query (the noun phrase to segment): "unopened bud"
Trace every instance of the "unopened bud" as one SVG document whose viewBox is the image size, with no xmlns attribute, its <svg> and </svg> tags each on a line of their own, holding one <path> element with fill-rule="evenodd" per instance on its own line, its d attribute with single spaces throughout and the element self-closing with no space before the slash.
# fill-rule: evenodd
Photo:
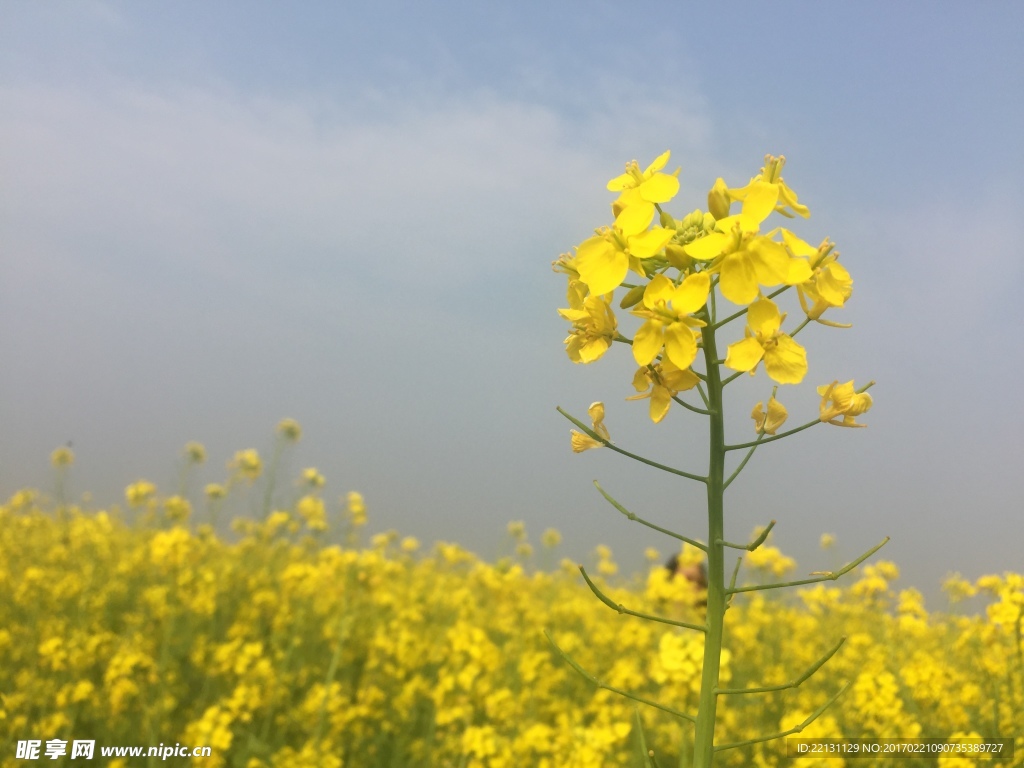
<svg viewBox="0 0 1024 768">
<path fill-rule="evenodd" d="M 686 254 L 682 246 L 670 243 L 665 250 L 666 256 L 671 265 L 682 272 L 688 270 L 693 266 L 694 262 L 692 258 Z"/>
<path fill-rule="evenodd" d="M 646 286 L 639 285 L 630 289 L 625 295 L 620 302 L 620 308 L 627 309 L 637 304 L 642 300 Z"/>
<path fill-rule="evenodd" d="M 729 216 L 730 202 L 727 186 L 723 178 L 719 177 L 708 194 L 708 211 L 717 219 L 721 219 Z"/>
</svg>

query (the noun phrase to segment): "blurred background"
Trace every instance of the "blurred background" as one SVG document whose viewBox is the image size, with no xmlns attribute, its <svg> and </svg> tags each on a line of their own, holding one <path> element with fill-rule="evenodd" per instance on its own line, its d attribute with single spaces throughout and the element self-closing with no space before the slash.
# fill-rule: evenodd
<svg viewBox="0 0 1024 768">
<path fill-rule="evenodd" d="M 817 383 L 878 380 L 866 430 L 820 427 L 760 449 L 728 494 L 727 535 L 737 541 L 775 517 L 775 544 L 801 564 L 796 575 L 837 566 L 890 535 L 881 556 L 900 564 L 902 581 L 939 601 L 941 579 L 954 570 L 970 578 L 1021 566 L 1024 410 L 1015 391 L 1021 380 L 1024 129 L 1024 7 L 1013 4 L 750 5 L 724 18 L 715 5 L 585 3 L 149 4 L 98 1 L 58 4 L 3 2 L 0 41 L 0 498 L 28 485 L 52 491 L 51 450 L 73 441 L 70 493 L 92 492 L 94 505 L 124 504 L 123 487 L 143 477 L 172 493 L 186 441 L 201 441 L 210 455 L 192 489 L 224 478 L 234 451 L 253 447 L 268 455 L 278 420 L 293 417 L 305 430 L 288 461 L 288 481 L 309 465 L 325 473 L 329 500 L 355 488 L 365 495 L 372 531 L 394 528 L 425 541 L 454 540 L 488 558 L 508 550 L 507 522 L 523 520 L 535 544 L 546 527 L 563 531 L 563 555 L 585 560 L 599 542 L 611 545 L 624 573 L 640 569 L 647 546 L 670 555 L 674 543 L 622 518 L 590 486 L 593 479 L 635 512 L 695 537 L 705 530 L 702 488 L 602 450 L 574 456 L 557 404 L 585 420 L 589 403 L 603 399 L 613 440 L 652 459 L 698 472 L 705 467 L 706 426 L 678 407 L 658 426 L 648 422 L 646 403 L 625 403 L 635 365 L 623 346 L 592 366 L 574 366 L 563 353 L 565 281 L 549 264 L 611 219 L 606 182 L 634 158 L 644 165 L 668 148 L 683 187 L 668 209 L 679 216 L 701 206 L 717 175 L 736 187 L 758 172 L 765 152 L 787 155 L 785 178 L 813 213 L 792 226 L 807 241 L 834 238 L 855 281 L 853 299 L 831 319 L 855 324 L 851 331 L 812 326 L 801 335 L 811 366 L 804 385 L 779 388 L 793 425 L 817 416 Z M 733 441 L 752 439 L 751 406 L 772 392 L 763 374 L 730 386 Z M 821 533 L 836 535 L 836 549 L 820 551 Z"/>
</svg>

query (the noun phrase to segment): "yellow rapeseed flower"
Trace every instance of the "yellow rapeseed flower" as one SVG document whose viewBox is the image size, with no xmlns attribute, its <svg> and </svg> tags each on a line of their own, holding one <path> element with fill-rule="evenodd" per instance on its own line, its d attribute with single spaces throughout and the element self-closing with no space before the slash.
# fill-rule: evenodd
<svg viewBox="0 0 1024 768">
<path fill-rule="evenodd" d="M 249 480 L 255 480 L 262 474 L 262 463 L 258 453 L 255 449 L 247 449 L 236 452 L 234 458 L 229 462 L 228 467 Z"/>
<path fill-rule="evenodd" d="M 617 320 L 611 306 L 611 296 L 601 296 L 595 295 L 574 298 L 570 293 L 570 308 L 557 310 L 561 316 L 573 323 L 573 327 L 565 341 L 567 354 L 573 362 L 586 364 L 601 358 L 610 347 L 617 334 Z"/>
<path fill-rule="evenodd" d="M 51 452 L 51 465 L 56 468 L 61 468 L 69 466 L 74 463 L 74 455 L 71 449 L 66 446 L 62 446 Z"/>
<path fill-rule="evenodd" d="M 301 437 L 302 430 L 298 422 L 290 418 L 284 418 L 277 426 L 277 430 L 280 435 L 291 442 L 297 442 Z"/>
<path fill-rule="evenodd" d="M 307 485 L 313 488 L 319 488 L 323 487 L 325 483 L 325 479 L 322 474 L 320 474 L 316 468 L 311 467 L 303 470 L 302 473 L 302 482 Z"/>
<path fill-rule="evenodd" d="M 777 430 L 787 419 L 788 413 L 784 406 L 776 400 L 774 394 L 769 400 L 766 408 L 763 402 L 759 402 L 755 405 L 751 415 L 755 423 L 755 430 L 758 434 L 763 433 L 770 435 L 775 435 Z"/>
<path fill-rule="evenodd" d="M 808 218 L 811 214 L 806 206 L 799 203 L 796 193 L 788 186 L 781 176 L 781 172 L 787 159 L 783 156 L 776 157 L 769 154 L 765 156 L 765 164 L 760 173 L 752 179 L 745 187 L 726 190 L 726 194 L 730 200 L 739 200 L 745 202 L 750 193 L 762 185 L 770 185 L 776 189 L 776 202 L 774 210 L 783 215 L 791 218 L 794 213 L 804 218 Z"/>
<path fill-rule="evenodd" d="M 626 400 L 650 399 L 649 416 L 654 423 L 659 423 L 669 411 L 673 398 L 681 391 L 690 390 L 698 384 L 699 378 L 690 367 L 682 371 L 667 359 L 652 366 L 644 366 L 638 369 L 633 378 L 633 386 L 640 394 L 627 397 Z"/>
<path fill-rule="evenodd" d="M 685 253 L 693 259 L 712 263 L 711 270 L 720 273 L 719 286 L 723 296 L 735 304 L 748 305 L 757 298 L 760 286 L 795 285 L 806 281 L 811 275 L 811 268 L 804 259 L 792 257 L 783 244 L 759 233 L 761 223 L 774 211 L 779 192 L 775 185 L 758 182 L 751 184 L 748 192 L 744 197 L 741 213 L 724 218 L 716 222 L 715 231 L 693 241 L 684 247 Z"/>
<path fill-rule="evenodd" d="M 784 240 L 792 248 L 799 248 L 802 255 L 810 248 L 813 271 L 809 279 L 797 286 L 798 296 L 802 309 L 809 318 L 827 325 L 849 327 L 844 325 L 821 320 L 821 316 L 827 309 L 843 307 L 852 294 L 853 281 L 848 271 L 837 260 L 839 255 L 838 251 L 834 251 L 834 244 L 826 239 L 816 250 L 783 229 Z"/>
<path fill-rule="evenodd" d="M 549 528 L 544 531 L 541 537 L 541 541 L 543 546 L 550 549 L 556 547 L 560 543 L 562 538 L 560 533 L 557 529 Z"/>
<path fill-rule="evenodd" d="M 353 491 L 347 494 L 346 500 L 347 510 L 351 521 L 354 526 L 363 526 L 366 522 L 366 509 L 364 499 L 360 493 Z"/>
<path fill-rule="evenodd" d="M 400 543 L 400 548 L 402 551 L 410 554 L 416 551 L 420 548 L 420 543 L 417 538 L 410 536 L 402 539 Z"/>
<path fill-rule="evenodd" d="M 205 462 L 206 458 L 206 448 L 199 442 L 192 441 L 187 443 L 184 449 L 184 455 L 189 462 L 195 464 L 201 464 Z"/>
<path fill-rule="evenodd" d="M 678 170 L 672 174 L 661 173 L 670 158 L 670 150 L 657 157 L 642 173 L 636 160 L 627 163 L 625 173 L 609 181 L 606 188 L 611 191 L 629 192 L 632 198 L 650 203 L 664 203 L 670 201 L 679 190 Z"/>
<path fill-rule="evenodd" d="M 634 310 L 633 314 L 646 319 L 633 338 L 632 351 L 636 362 L 642 366 L 650 365 L 664 348 L 666 357 L 680 370 L 688 369 L 697 355 L 697 329 L 707 324 L 703 321 L 691 315 L 705 306 L 710 288 L 710 277 L 705 271 L 688 275 L 678 287 L 668 278 L 663 275 L 655 276 L 645 289 L 643 297 L 643 308 Z"/>
<path fill-rule="evenodd" d="M 575 262 L 581 281 L 587 285 L 591 293 L 600 295 L 612 292 L 621 285 L 631 267 L 639 274 L 643 273 L 640 261 L 653 256 L 665 248 L 675 234 L 675 230 L 659 226 L 648 229 L 655 216 L 655 206 L 649 202 L 624 207 L 617 215 L 613 227 L 600 229 L 596 235 L 585 240 L 577 247 Z"/>
<path fill-rule="evenodd" d="M 854 388 L 854 380 L 841 384 L 836 379 L 832 384 L 817 386 L 817 392 L 822 398 L 820 406 L 820 421 L 843 427 L 863 427 L 867 425 L 856 423 L 856 417 L 865 413 L 871 408 L 873 401 L 870 394 L 866 392 L 857 393 Z M 841 415 L 843 420 L 838 420 Z"/>
<path fill-rule="evenodd" d="M 588 411 L 593 423 L 593 431 L 601 437 L 610 442 L 610 436 L 607 428 L 603 422 L 605 414 L 603 402 L 596 402 L 591 404 Z M 604 443 L 576 430 L 571 430 L 571 442 L 572 450 L 578 453 L 590 449 L 604 447 Z"/>
<path fill-rule="evenodd" d="M 156 492 L 156 486 L 149 482 L 144 480 L 140 480 L 126 488 L 125 493 L 126 500 L 131 507 L 138 507 L 153 497 Z"/>
<path fill-rule="evenodd" d="M 191 506 L 188 500 L 176 495 L 169 498 L 164 501 L 164 510 L 168 519 L 174 522 L 181 522 L 187 520 L 191 514 Z"/>
<path fill-rule="evenodd" d="M 780 384 L 801 382 L 807 371 L 806 350 L 788 335 L 780 331 L 781 324 L 785 317 L 771 300 L 763 298 L 750 305 L 747 311 L 747 326 L 744 339 L 729 345 L 725 365 L 733 370 L 754 372 L 763 358 L 768 376 Z"/>
<path fill-rule="evenodd" d="M 323 531 L 327 529 L 326 512 L 325 504 L 321 498 L 311 495 L 306 495 L 300 499 L 296 506 L 296 511 L 300 517 L 302 517 L 309 529 L 316 531 Z"/>
</svg>

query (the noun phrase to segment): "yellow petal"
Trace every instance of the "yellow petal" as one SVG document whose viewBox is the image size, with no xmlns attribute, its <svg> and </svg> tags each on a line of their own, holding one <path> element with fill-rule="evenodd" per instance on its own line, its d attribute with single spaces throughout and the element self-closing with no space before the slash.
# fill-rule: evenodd
<svg viewBox="0 0 1024 768">
<path fill-rule="evenodd" d="M 778 336 L 776 345 L 768 349 L 765 353 L 765 368 L 770 378 L 781 384 L 799 384 L 807 373 L 807 362 L 805 349 L 789 336 L 783 334 Z"/>
<path fill-rule="evenodd" d="M 600 401 L 591 404 L 588 409 L 588 414 L 595 426 L 595 427 L 602 422 L 605 416 L 604 404 Z"/>
<path fill-rule="evenodd" d="M 655 215 L 655 206 L 651 203 L 645 201 L 626 206 L 617 216 L 615 222 L 615 228 L 622 232 L 624 236 L 629 237 L 640 233 L 647 229 Z"/>
<path fill-rule="evenodd" d="M 644 171 L 644 176 L 649 177 L 666 166 L 670 157 L 671 151 L 667 150 L 656 158 Z"/>
<path fill-rule="evenodd" d="M 689 275 L 685 278 L 679 287 L 674 290 L 672 300 L 672 306 L 678 312 L 689 314 L 696 312 L 705 305 L 710 289 L 710 277 L 705 271 Z"/>
<path fill-rule="evenodd" d="M 680 186 L 678 178 L 669 174 L 656 173 L 639 187 L 640 194 L 643 199 L 652 203 L 664 203 L 670 201 L 677 193 Z"/>
<path fill-rule="evenodd" d="M 760 433 L 766 417 L 763 408 L 763 402 L 759 401 L 754 407 L 751 413 L 751 417 L 755 422 L 755 432 Z"/>
<path fill-rule="evenodd" d="M 681 369 L 689 368 L 697 354 L 697 347 L 696 340 L 693 330 L 682 322 L 669 325 L 664 334 L 664 342 L 667 356 L 675 366 Z"/>
<path fill-rule="evenodd" d="M 771 338 L 779 328 L 781 323 L 781 318 L 776 304 L 768 299 L 763 298 L 749 305 L 747 312 L 747 322 L 751 329 L 763 339 Z"/>
<path fill-rule="evenodd" d="M 869 393 L 865 392 L 859 394 L 855 394 L 853 398 L 847 413 L 852 416 L 862 415 L 868 411 L 874 403 Z"/>
<path fill-rule="evenodd" d="M 645 392 L 650 386 L 650 377 L 648 369 L 645 367 L 639 367 L 634 375 L 632 385 L 637 392 Z"/>
<path fill-rule="evenodd" d="M 664 275 L 656 275 L 648 284 L 644 291 L 643 303 L 648 309 L 653 309 L 660 303 L 667 305 L 673 298 L 675 287 L 671 280 Z"/>
<path fill-rule="evenodd" d="M 692 258 L 704 261 L 709 261 L 714 259 L 721 254 L 731 241 L 731 237 L 724 233 L 716 232 L 704 236 L 684 246 L 684 252 Z"/>
<path fill-rule="evenodd" d="M 620 285 L 625 278 L 628 271 L 629 263 L 628 256 L 603 237 L 597 236 L 583 242 L 577 249 L 576 262 L 581 281 L 587 285 L 592 294 L 601 295 L 611 292 Z"/>
<path fill-rule="evenodd" d="M 787 261 L 788 272 L 783 281 L 788 285 L 798 285 L 810 279 L 813 273 L 811 267 L 805 260 L 797 258 L 792 258 Z"/>
<path fill-rule="evenodd" d="M 584 364 L 588 364 L 597 360 L 605 354 L 610 347 L 610 340 L 605 337 L 596 337 L 588 339 L 581 344 L 578 348 L 579 361 Z"/>
<path fill-rule="evenodd" d="M 764 221 L 775 208 L 780 191 L 776 185 L 764 182 L 753 182 L 749 186 L 743 202 L 742 210 L 743 216 L 759 223 Z"/>
<path fill-rule="evenodd" d="M 821 298 L 832 306 L 841 307 L 852 293 L 852 279 L 847 270 L 837 262 L 833 262 L 819 271 L 815 284 Z"/>
<path fill-rule="evenodd" d="M 751 262 L 754 268 L 756 277 L 760 285 L 769 286 L 775 286 L 785 281 L 789 273 L 789 264 L 792 260 L 782 244 L 773 241 L 761 236 L 750 243 L 749 247 Z"/>
<path fill-rule="evenodd" d="M 663 345 L 663 326 L 655 321 L 649 319 L 637 331 L 634 337 L 632 345 L 633 356 L 638 365 L 645 366 L 651 363 L 660 351 Z"/>
<path fill-rule="evenodd" d="M 650 398 L 650 408 L 649 412 L 651 420 L 655 423 L 659 423 L 669 411 L 671 404 L 671 393 L 664 386 L 655 385 Z"/>
<path fill-rule="evenodd" d="M 586 435 L 575 430 L 571 430 L 571 447 L 574 452 L 579 453 L 589 449 L 604 447 L 604 444 Z"/>
<path fill-rule="evenodd" d="M 775 435 L 779 427 L 782 426 L 788 417 L 788 413 L 785 407 L 773 397 L 768 402 L 766 413 L 766 417 L 765 432 L 770 435 Z"/>
<path fill-rule="evenodd" d="M 612 179 L 607 183 L 606 187 L 608 191 L 620 191 L 635 186 L 636 180 L 630 173 L 626 173 Z"/>
<path fill-rule="evenodd" d="M 695 373 L 689 368 L 682 370 L 675 370 L 667 363 L 662 365 L 660 373 L 661 384 L 674 392 L 685 391 L 691 389 L 697 385 L 699 379 Z"/>
<path fill-rule="evenodd" d="M 746 372 L 753 370 L 764 356 L 764 349 L 754 337 L 749 337 L 728 346 L 725 366 L 733 370 Z"/>
<path fill-rule="evenodd" d="M 589 317 L 589 313 L 583 309 L 566 309 L 558 308 L 558 313 L 565 319 L 575 323 Z"/>
<path fill-rule="evenodd" d="M 675 233 L 674 230 L 660 227 L 656 227 L 650 230 L 628 238 L 629 250 L 632 255 L 638 258 L 648 258 L 654 255 L 664 248 L 671 240 Z"/>
<path fill-rule="evenodd" d="M 626 208 L 636 204 L 645 202 L 639 192 L 638 188 L 633 185 L 622 190 L 618 198 L 612 204 L 613 214 L 616 218 Z M 632 183 L 635 185 L 635 179 Z"/>
<path fill-rule="evenodd" d="M 753 266 L 746 252 L 738 252 L 725 257 L 721 264 L 720 277 L 720 288 L 723 296 L 735 304 L 742 305 L 750 304 L 758 296 L 758 284 Z"/>
<path fill-rule="evenodd" d="M 817 255 L 818 249 L 795 235 L 787 229 L 781 229 L 783 240 L 786 246 L 794 256 L 803 257 L 810 257 Z"/>
<path fill-rule="evenodd" d="M 778 180 L 780 191 L 780 197 L 784 205 L 788 206 L 797 214 L 804 218 L 808 218 L 810 215 L 809 210 L 805 205 L 799 204 L 797 195 L 781 178 Z"/>
</svg>

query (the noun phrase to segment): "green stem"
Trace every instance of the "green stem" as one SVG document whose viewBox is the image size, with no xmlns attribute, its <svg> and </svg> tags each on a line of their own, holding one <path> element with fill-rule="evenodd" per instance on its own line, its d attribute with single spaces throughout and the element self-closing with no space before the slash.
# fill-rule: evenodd
<svg viewBox="0 0 1024 768">
<path fill-rule="evenodd" d="M 741 450 L 747 448 L 751 448 L 787 437 L 810 428 L 821 423 L 820 419 L 815 419 L 805 424 L 782 433 L 767 437 L 759 436 L 757 440 L 745 443 L 725 446 L 725 451 Z"/>
<path fill-rule="evenodd" d="M 791 338 L 796 336 L 801 330 L 808 325 L 811 321 L 809 317 L 806 317 L 789 335 Z"/>
<path fill-rule="evenodd" d="M 283 448 L 284 438 L 281 436 L 276 436 L 271 459 L 266 476 L 266 486 L 263 503 L 263 510 L 262 519 L 266 519 L 271 510 L 273 493 L 275 484 L 277 470 Z"/>
<path fill-rule="evenodd" d="M 702 386 L 698 383 L 696 387 L 710 415 L 713 411 L 710 401 Z M 695 372 L 698 377 L 702 378 L 707 379 L 707 377 Z"/>
<path fill-rule="evenodd" d="M 800 732 L 814 721 L 850 687 L 853 681 L 849 681 L 834 695 L 800 724 L 790 729 L 765 736 L 757 737 L 739 742 L 728 743 L 715 747 L 715 751 L 727 750 L 781 738 L 796 733 Z"/>
<path fill-rule="evenodd" d="M 591 579 L 581 564 L 579 569 L 589 587 L 598 599 L 603 603 L 620 614 L 629 615 L 648 620 L 703 632 L 707 630 L 705 626 L 673 620 L 655 615 L 638 612 L 626 608 L 620 603 L 616 603 L 604 594 Z"/>
<path fill-rule="evenodd" d="M 730 588 L 726 591 L 731 594 L 782 588 L 817 583 L 825 581 L 835 581 L 864 561 L 876 552 L 890 540 L 888 536 L 884 540 L 838 571 L 823 573 L 812 578 L 769 584 Z"/>
<path fill-rule="evenodd" d="M 737 371 L 724 379 L 722 383 L 723 387 L 727 385 L 739 377 L 746 372 L 744 371 Z"/>
<path fill-rule="evenodd" d="M 776 524 L 776 520 L 772 519 L 755 540 L 745 545 L 736 544 L 726 541 L 722 541 L 723 545 L 727 547 L 749 551 L 754 551 L 766 540 L 771 530 Z"/>
<path fill-rule="evenodd" d="M 727 594 L 724 581 L 724 493 L 725 487 L 724 468 L 726 455 L 723 393 L 720 368 L 715 362 L 719 359 L 713 325 L 702 327 L 703 348 L 706 366 L 710 431 L 709 470 L 707 478 L 708 546 L 708 584 L 705 644 L 699 702 L 694 741 L 694 768 L 710 768 L 713 758 L 718 689 Z"/>
<path fill-rule="evenodd" d="M 651 523 L 643 519 L 626 509 L 618 502 L 602 489 L 598 482 L 594 481 L 595 487 L 610 504 L 632 521 L 638 522 L 652 529 L 682 541 L 704 551 L 707 551 L 707 546 L 700 542 Z"/>
<path fill-rule="evenodd" d="M 673 395 L 672 398 L 676 403 L 693 412 L 702 415 L 710 415 L 710 411 L 691 405 L 680 398 L 676 395 Z"/>
<path fill-rule="evenodd" d="M 826 663 L 836 653 L 846 640 L 845 635 L 828 651 L 799 677 L 787 683 L 777 685 L 752 688 L 741 688 L 737 689 L 723 688 L 718 690 L 719 695 L 775 692 L 798 687 Z"/>
<path fill-rule="evenodd" d="M 658 463 L 619 448 L 573 417 L 559 407 L 555 409 L 587 435 L 601 443 L 606 447 L 618 453 L 658 469 L 703 483 L 707 483 L 707 478 Z"/>
<path fill-rule="evenodd" d="M 763 441 L 765 433 L 763 431 L 759 433 L 758 438 L 750 448 L 747 454 L 726 481 L 723 488 L 727 488 L 740 473 L 746 465 L 754 453 L 757 448 Z"/>
</svg>

